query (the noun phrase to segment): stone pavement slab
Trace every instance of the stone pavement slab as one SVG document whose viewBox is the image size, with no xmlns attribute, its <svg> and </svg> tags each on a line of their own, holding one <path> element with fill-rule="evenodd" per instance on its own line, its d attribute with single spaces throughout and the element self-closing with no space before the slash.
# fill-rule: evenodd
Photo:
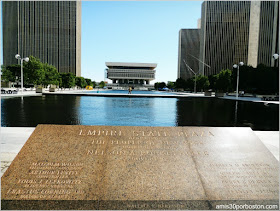
<svg viewBox="0 0 280 211">
<path fill-rule="evenodd" d="M 270 152 L 249 127 L 154 127 L 55 125 L 38 125 L 1 179 L 1 197 L 3 209 L 36 209 L 40 208 L 51 209 L 77 209 L 87 209 L 83 202 L 89 203 L 94 209 L 128 209 L 145 201 L 145 209 L 157 209 L 168 201 L 169 209 L 209 209 L 227 201 L 241 203 L 278 204 L 279 192 L 278 162 Z M 75 202 L 76 206 L 65 202 L 69 200 Z"/>
<path fill-rule="evenodd" d="M 1 127 L 0 129 L 1 151 L 1 177 L 18 153 L 29 137 L 35 129 L 36 128 L 26 127 Z M 279 131 L 254 131 L 254 132 L 274 156 L 279 162 Z"/>
</svg>

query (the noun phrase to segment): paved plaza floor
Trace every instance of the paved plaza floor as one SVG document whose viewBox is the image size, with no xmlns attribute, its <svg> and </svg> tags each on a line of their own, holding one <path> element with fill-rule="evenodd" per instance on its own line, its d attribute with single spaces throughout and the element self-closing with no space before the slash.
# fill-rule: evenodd
<svg viewBox="0 0 280 211">
<path fill-rule="evenodd" d="M 175 98 L 196 97 L 215 97 L 215 93 L 213 92 L 212 91 L 212 96 L 204 96 L 204 92 L 193 93 L 187 92 L 169 92 L 169 95 L 147 94 L 132 94 L 134 93 L 130 94 L 110 93 L 101 93 L 98 91 L 104 90 L 108 90 L 106 89 L 96 89 L 96 88 L 92 90 L 80 89 L 71 89 L 57 90 L 54 92 L 49 92 L 47 89 L 42 92 L 44 93 L 36 93 L 35 90 L 30 90 L 24 91 L 22 95 L 20 90 L 17 94 L 2 94 L 0 95 L 2 99 L 13 97 L 20 97 L 25 96 L 23 97 L 32 96 L 42 96 L 43 94 L 50 95 L 68 95 L 93 96 L 115 97 L 160 97 Z M 242 101 L 248 101 L 252 102 L 268 104 L 268 103 L 279 104 L 279 101 L 263 101 L 260 96 L 256 96 L 258 97 L 238 97 L 237 100 Z M 231 92 L 230 96 L 219 97 L 219 98 L 224 99 L 232 100 L 236 100 L 236 98 Z M 8 90 L 8 88 L 5 89 Z"/>
<path fill-rule="evenodd" d="M 34 130 L 36 128 L 26 127 L 1 127 L 1 177 L 18 153 Z M 279 131 L 254 131 L 255 133 L 269 150 L 275 157 L 279 162 Z"/>
</svg>

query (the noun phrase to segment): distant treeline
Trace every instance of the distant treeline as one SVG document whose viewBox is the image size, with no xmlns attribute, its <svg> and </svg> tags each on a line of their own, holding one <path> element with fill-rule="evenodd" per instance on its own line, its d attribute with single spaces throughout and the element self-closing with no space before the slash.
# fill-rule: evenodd
<svg viewBox="0 0 280 211">
<path fill-rule="evenodd" d="M 258 94 L 279 94 L 279 67 L 268 67 L 260 63 L 255 69 L 251 66 L 240 66 L 239 73 L 239 90 L 247 93 Z M 177 79 L 176 82 L 169 82 L 167 84 L 163 83 L 165 82 L 155 83 L 155 88 L 157 89 L 167 87 L 171 89 L 183 89 L 187 91 L 194 91 L 194 83 L 196 79 L 196 91 L 205 91 L 211 89 L 212 91 L 223 92 L 232 92 L 236 90 L 237 74 L 237 69 L 232 70 L 226 69 L 215 75 L 205 76 L 199 75 L 185 80 L 181 78 Z"/>
<path fill-rule="evenodd" d="M 55 67 L 47 63 L 43 63 L 37 58 L 30 56 L 29 58 L 29 62 L 24 62 L 23 67 L 23 79 L 24 87 L 41 86 L 47 87 L 49 85 L 56 85 L 62 88 L 71 88 L 76 86 L 81 88 L 85 88 L 87 86 L 92 86 L 93 88 L 96 86 L 96 82 L 90 79 L 82 77 L 77 77 L 71 73 L 59 73 Z M 20 84 L 21 78 L 21 69 L 20 65 L 16 64 L 14 65 L 2 66 L 2 80 L 5 82 L 19 82 Z M 105 87 L 105 82 L 100 82 L 99 85 Z"/>
</svg>

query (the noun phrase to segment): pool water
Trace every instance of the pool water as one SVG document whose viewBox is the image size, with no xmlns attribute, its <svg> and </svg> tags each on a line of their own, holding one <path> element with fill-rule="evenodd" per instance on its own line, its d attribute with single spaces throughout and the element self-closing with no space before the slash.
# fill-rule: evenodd
<svg viewBox="0 0 280 211">
<path fill-rule="evenodd" d="M 104 125 L 127 126 L 202 126 L 225 127 L 239 126 L 242 127 L 250 127 L 254 130 L 279 130 L 279 105 L 275 104 L 268 104 L 229 100 L 213 98 L 148 98 L 102 97 L 62 95 L 45 95 L 36 97 L 12 98 L 2 99 L 1 109 L 1 125 L 5 127 L 34 127 L 40 124 L 88 125 Z"/>
<path fill-rule="evenodd" d="M 176 95 L 176 92 L 172 92 L 158 91 L 146 91 L 136 90 L 132 90 L 131 94 L 147 94 L 164 95 Z M 86 93 L 108 93 L 113 94 L 111 93 L 118 94 L 128 94 L 128 90 L 102 90 L 98 91 L 94 90 L 96 91 L 90 91 Z"/>
</svg>

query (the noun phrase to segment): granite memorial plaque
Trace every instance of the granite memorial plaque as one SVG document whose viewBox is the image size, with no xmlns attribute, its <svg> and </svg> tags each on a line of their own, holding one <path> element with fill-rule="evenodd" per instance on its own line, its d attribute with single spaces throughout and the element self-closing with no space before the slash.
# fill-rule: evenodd
<svg viewBox="0 0 280 211">
<path fill-rule="evenodd" d="M 2 184 L 1 191 L 1 209 L 58 209 L 71 210 L 84 209 L 88 210 L 97 209 L 120 209 L 139 210 L 152 209 L 158 210 L 191 209 L 209 209 L 224 208 L 218 206 L 265 206 L 270 205 L 279 206 L 279 191 L 278 162 L 253 132 L 250 128 L 208 127 L 139 127 L 117 126 L 73 126 L 51 125 L 38 125 L 35 130 L 1 179 Z"/>
</svg>

